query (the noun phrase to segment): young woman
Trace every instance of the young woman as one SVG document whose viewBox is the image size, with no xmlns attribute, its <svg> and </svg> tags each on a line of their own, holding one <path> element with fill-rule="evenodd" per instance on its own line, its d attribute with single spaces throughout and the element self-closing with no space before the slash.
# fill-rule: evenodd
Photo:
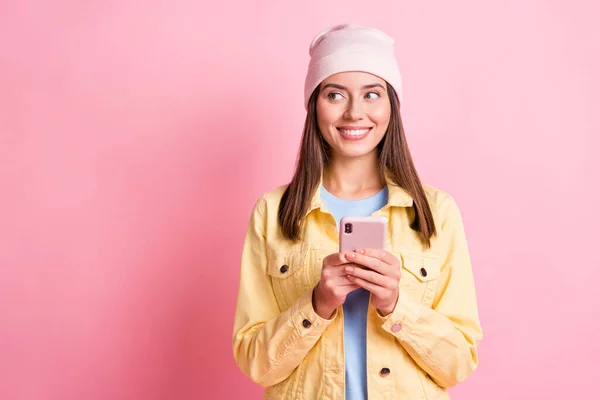
<svg viewBox="0 0 600 400">
<path fill-rule="evenodd" d="M 265 193 L 256 203 L 250 219 L 242 255 L 240 280 L 233 336 L 234 357 L 240 369 L 256 383 L 266 388 L 265 399 L 448 399 L 447 389 L 466 379 L 477 367 L 477 346 L 482 337 L 469 254 L 459 208 L 449 194 L 420 182 L 409 152 L 400 117 L 402 94 L 401 77 L 394 54 L 394 41 L 380 30 L 356 25 L 338 25 L 319 32 L 310 45 L 311 58 L 305 84 L 305 102 L 307 113 L 296 171 L 290 183 Z M 339 221 L 344 216 L 378 215 L 388 219 L 386 249 L 357 249 L 352 252 L 338 253 Z"/>
</svg>

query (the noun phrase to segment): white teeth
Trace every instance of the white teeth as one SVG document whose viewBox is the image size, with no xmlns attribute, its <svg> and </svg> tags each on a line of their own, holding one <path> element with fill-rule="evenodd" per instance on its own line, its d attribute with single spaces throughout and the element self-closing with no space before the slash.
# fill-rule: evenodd
<svg viewBox="0 0 600 400">
<path fill-rule="evenodd" d="M 341 132 L 347 135 L 357 136 L 362 135 L 368 132 L 369 130 L 370 129 L 352 130 L 348 130 L 340 129 Z"/>
</svg>

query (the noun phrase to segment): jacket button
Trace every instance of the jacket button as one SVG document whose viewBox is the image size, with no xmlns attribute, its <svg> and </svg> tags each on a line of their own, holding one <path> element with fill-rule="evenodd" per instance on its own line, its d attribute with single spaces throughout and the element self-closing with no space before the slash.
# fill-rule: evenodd
<svg viewBox="0 0 600 400">
<path fill-rule="evenodd" d="M 288 265 L 282 265 L 280 269 L 281 274 L 282 273 L 286 273 L 287 272 L 289 268 Z"/>
<path fill-rule="evenodd" d="M 381 369 L 380 374 L 383 377 L 387 377 L 390 373 L 390 369 L 385 367 Z"/>
<path fill-rule="evenodd" d="M 421 275 L 424 277 L 428 276 L 427 275 L 427 272 L 425 268 L 421 268 L 420 271 Z"/>
<path fill-rule="evenodd" d="M 396 333 L 400 331 L 402 328 L 401 324 L 394 324 L 391 329 L 392 329 L 392 331 Z"/>
<path fill-rule="evenodd" d="M 302 323 L 305 329 L 306 328 L 310 328 L 312 324 L 311 323 L 308 319 L 304 319 Z"/>
</svg>

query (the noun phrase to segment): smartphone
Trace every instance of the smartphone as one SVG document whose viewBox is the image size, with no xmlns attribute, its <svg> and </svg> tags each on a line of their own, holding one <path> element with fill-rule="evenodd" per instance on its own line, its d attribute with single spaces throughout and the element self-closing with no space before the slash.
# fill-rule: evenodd
<svg viewBox="0 0 600 400">
<path fill-rule="evenodd" d="M 385 249 L 387 225 L 387 220 L 385 217 L 373 216 L 346 216 L 341 219 L 340 223 L 339 236 L 340 252 L 349 252 L 361 248 Z"/>
</svg>

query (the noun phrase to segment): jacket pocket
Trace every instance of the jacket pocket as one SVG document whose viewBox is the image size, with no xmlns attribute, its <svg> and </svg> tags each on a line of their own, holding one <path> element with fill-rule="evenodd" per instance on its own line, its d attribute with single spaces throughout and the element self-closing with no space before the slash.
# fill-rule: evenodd
<svg viewBox="0 0 600 400">
<path fill-rule="evenodd" d="M 399 250 L 391 251 L 398 259 L 401 263 L 402 267 L 402 272 L 400 286 L 406 289 L 417 299 L 423 304 L 431 307 L 439 279 L 442 259 L 438 253 L 432 252 L 414 252 Z"/>
<path fill-rule="evenodd" d="M 281 311 L 288 309 L 310 286 L 310 273 L 309 246 L 304 243 L 298 243 L 289 247 L 272 249 L 269 252 L 267 271 L 271 278 L 274 293 Z"/>
</svg>

